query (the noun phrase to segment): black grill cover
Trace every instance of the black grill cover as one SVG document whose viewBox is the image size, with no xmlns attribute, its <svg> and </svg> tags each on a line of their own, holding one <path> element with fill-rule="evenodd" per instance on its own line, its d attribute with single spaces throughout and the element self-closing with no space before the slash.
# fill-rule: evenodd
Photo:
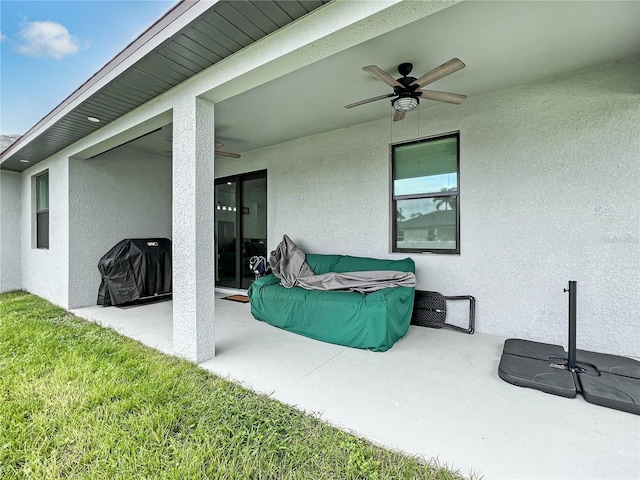
<svg viewBox="0 0 640 480">
<path fill-rule="evenodd" d="M 165 294 L 172 293 L 172 259 L 171 240 L 164 238 L 149 238 L 147 239 L 126 239 L 121 241 L 106 253 L 99 261 L 98 268 L 101 274 L 101 283 L 99 288 L 97 304 L 106 306 L 130 303 L 140 299 Z"/>
</svg>

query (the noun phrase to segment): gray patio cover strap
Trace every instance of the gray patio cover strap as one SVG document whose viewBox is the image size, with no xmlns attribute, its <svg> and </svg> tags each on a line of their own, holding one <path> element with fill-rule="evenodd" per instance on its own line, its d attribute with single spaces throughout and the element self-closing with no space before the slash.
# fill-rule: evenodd
<svg viewBox="0 0 640 480">
<path fill-rule="evenodd" d="M 282 241 L 271 254 L 269 262 L 273 272 L 281 280 L 281 284 L 287 288 L 300 287 L 309 290 L 348 290 L 363 293 L 375 292 L 382 289 L 402 286 L 407 287 L 415 287 L 416 282 L 414 273 L 398 271 L 371 271 L 336 273 L 332 272 L 319 275 L 315 274 L 306 262 L 306 255 L 286 234 Z"/>
</svg>

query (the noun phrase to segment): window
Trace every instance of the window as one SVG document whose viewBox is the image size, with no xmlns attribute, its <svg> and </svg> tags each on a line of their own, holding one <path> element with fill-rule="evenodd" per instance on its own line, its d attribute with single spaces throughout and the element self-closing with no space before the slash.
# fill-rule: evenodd
<svg viewBox="0 0 640 480">
<path fill-rule="evenodd" d="M 49 249 L 49 182 L 48 171 L 35 177 L 36 195 L 36 248 Z"/>
<path fill-rule="evenodd" d="M 449 135 L 392 145 L 391 149 L 393 182 L 392 189 L 392 213 L 396 217 L 392 219 L 392 252 L 422 252 L 460 254 L 459 189 L 459 133 Z"/>
</svg>

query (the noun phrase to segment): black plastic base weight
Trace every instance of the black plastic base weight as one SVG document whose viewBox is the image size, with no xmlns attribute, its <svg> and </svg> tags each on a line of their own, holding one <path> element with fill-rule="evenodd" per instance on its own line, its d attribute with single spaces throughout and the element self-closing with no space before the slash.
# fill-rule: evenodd
<svg viewBox="0 0 640 480">
<path fill-rule="evenodd" d="M 509 383 L 524 387 L 533 388 L 548 393 L 570 398 L 575 397 L 578 392 L 590 403 L 640 415 L 640 362 L 629 358 L 581 350 L 576 350 L 576 364 L 574 369 L 569 369 L 569 357 L 561 346 L 516 339 L 508 339 L 505 343 L 498 371 L 500 378 Z"/>
<path fill-rule="evenodd" d="M 537 389 L 552 394 L 570 398 L 575 398 L 577 390 L 572 372 L 559 365 L 558 359 L 566 359 L 564 349 L 560 346 L 515 339 L 506 340 L 498 372 L 501 379 L 515 385 Z"/>
</svg>

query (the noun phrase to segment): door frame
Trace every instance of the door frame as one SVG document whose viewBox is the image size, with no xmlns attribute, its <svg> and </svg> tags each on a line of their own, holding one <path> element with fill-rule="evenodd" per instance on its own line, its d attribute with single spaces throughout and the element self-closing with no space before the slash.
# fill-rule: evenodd
<svg viewBox="0 0 640 480">
<path fill-rule="evenodd" d="M 236 263 L 235 267 L 236 271 L 235 286 L 231 287 L 218 285 L 218 280 L 215 281 L 215 288 L 231 288 L 242 289 L 242 247 L 244 235 L 242 220 L 243 208 L 242 204 L 243 192 L 243 181 L 264 178 L 268 186 L 267 169 L 228 176 L 215 179 L 214 186 L 214 192 L 216 186 L 230 182 L 236 182 L 235 203 L 238 207 L 235 213 L 236 232 L 235 253 Z M 215 258 L 217 263 L 218 257 L 219 244 L 216 241 L 216 247 Z M 215 211 L 215 198 L 214 200 L 214 220 L 217 230 L 217 221 Z M 265 232 L 265 244 L 267 240 L 267 232 Z M 217 270 L 220 266 L 216 263 L 215 267 Z"/>
</svg>

